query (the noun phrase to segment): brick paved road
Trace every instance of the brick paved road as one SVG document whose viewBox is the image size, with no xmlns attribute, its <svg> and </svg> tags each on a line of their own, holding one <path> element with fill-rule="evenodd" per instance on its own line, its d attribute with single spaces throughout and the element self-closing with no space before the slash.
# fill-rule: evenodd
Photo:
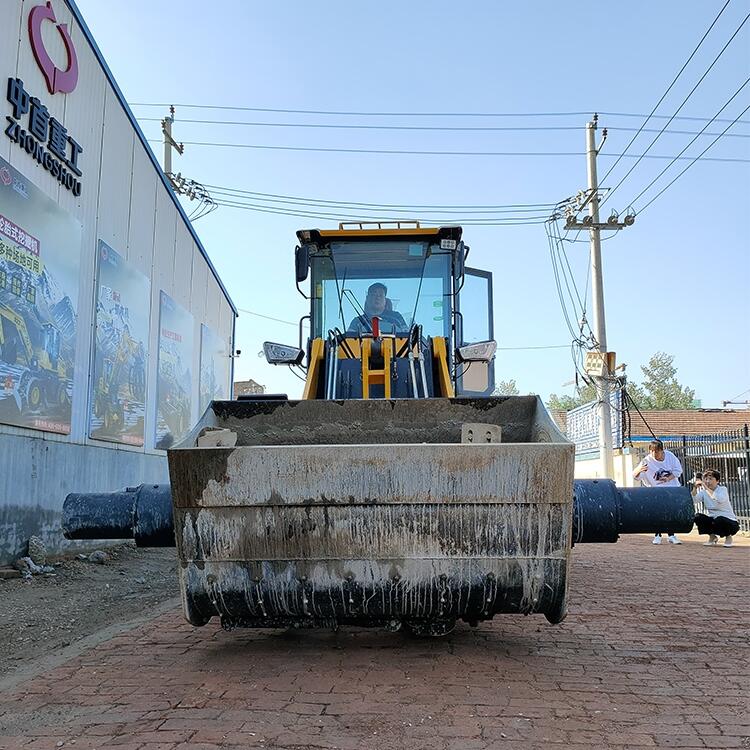
<svg viewBox="0 0 750 750">
<path fill-rule="evenodd" d="M 695 536 L 680 547 L 650 545 L 648 537 L 633 537 L 614 545 L 591 545 L 575 548 L 570 613 L 563 625 L 551 626 L 541 619 L 506 616 L 473 630 L 463 625 L 450 638 L 424 641 L 375 631 L 313 632 L 252 631 L 224 633 L 214 624 L 195 630 L 183 622 L 179 612 L 168 612 L 0 695 L 0 749 L 113 748 L 120 750 L 213 750 L 217 748 L 429 750 L 524 750 L 554 746 L 614 748 L 675 747 L 750 748 L 750 589 L 750 542 L 744 539 L 736 549 L 704 548 Z"/>
</svg>

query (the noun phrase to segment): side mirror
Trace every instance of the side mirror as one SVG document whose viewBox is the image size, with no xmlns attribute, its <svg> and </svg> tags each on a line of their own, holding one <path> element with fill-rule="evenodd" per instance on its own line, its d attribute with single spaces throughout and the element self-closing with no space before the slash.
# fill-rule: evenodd
<svg viewBox="0 0 750 750">
<path fill-rule="evenodd" d="M 311 246 L 308 244 L 304 244 L 296 247 L 295 254 L 295 263 L 296 279 L 297 283 L 303 282 L 307 279 L 308 275 L 310 259 L 310 252 Z"/>
<path fill-rule="evenodd" d="M 464 345 L 457 349 L 457 359 L 461 362 L 490 362 L 493 358 L 497 348 L 497 343 L 493 340 Z"/>
<path fill-rule="evenodd" d="M 304 351 L 299 348 L 271 342 L 264 342 L 263 347 L 266 360 L 270 364 L 276 365 L 280 364 L 295 365 L 299 365 L 303 361 L 304 355 Z"/>
</svg>

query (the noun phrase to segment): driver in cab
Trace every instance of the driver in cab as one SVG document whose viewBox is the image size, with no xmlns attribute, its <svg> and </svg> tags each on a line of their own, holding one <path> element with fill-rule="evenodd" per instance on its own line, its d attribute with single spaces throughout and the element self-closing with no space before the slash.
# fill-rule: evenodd
<svg viewBox="0 0 750 750">
<path fill-rule="evenodd" d="M 369 286 L 364 306 L 364 314 L 354 318 L 347 329 L 347 333 L 358 335 L 372 332 L 372 317 L 378 317 L 381 321 L 381 330 L 388 333 L 408 331 L 408 327 L 402 316 L 391 308 L 390 301 L 387 297 L 387 287 L 379 281 Z"/>
</svg>

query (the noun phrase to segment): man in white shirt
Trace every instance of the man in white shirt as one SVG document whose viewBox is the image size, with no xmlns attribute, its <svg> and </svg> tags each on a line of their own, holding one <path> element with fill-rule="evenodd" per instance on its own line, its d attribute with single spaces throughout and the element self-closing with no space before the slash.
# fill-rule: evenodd
<svg viewBox="0 0 750 750">
<path fill-rule="evenodd" d="M 649 445 L 649 453 L 640 463 L 633 473 L 634 479 L 639 479 L 642 485 L 651 487 L 666 486 L 680 486 L 679 478 L 682 474 L 682 467 L 676 456 L 664 448 L 662 441 L 655 439 Z M 667 531 L 669 544 L 682 544 L 673 532 Z M 661 532 L 657 531 L 651 543 L 660 545 L 662 540 Z"/>
<path fill-rule="evenodd" d="M 701 478 L 694 482 L 691 491 L 695 500 L 703 503 L 706 510 L 706 514 L 700 513 L 696 514 L 695 521 L 699 534 L 709 534 L 709 539 L 703 546 L 716 546 L 719 537 L 725 537 L 724 547 L 733 547 L 733 535 L 739 531 L 739 524 L 730 502 L 727 487 L 719 485 L 720 473 L 716 470 L 710 469 L 704 471 Z"/>
</svg>

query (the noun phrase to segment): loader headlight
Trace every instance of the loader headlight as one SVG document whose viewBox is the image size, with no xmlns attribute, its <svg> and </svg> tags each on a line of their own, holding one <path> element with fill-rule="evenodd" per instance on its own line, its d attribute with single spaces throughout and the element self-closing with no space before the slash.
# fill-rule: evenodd
<svg viewBox="0 0 750 750">
<path fill-rule="evenodd" d="M 458 348 L 457 353 L 457 357 L 460 362 L 488 362 L 494 357 L 497 347 L 497 343 L 493 340 L 466 345 Z"/>
<path fill-rule="evenodd" d="M 263 347 L 266 359 L 269 364 L 280 364 L 297 365 L 301 363 L 304 357 L 304 351 L 299 348 L 271 342 L 264 342 Z"/>
</svg>

